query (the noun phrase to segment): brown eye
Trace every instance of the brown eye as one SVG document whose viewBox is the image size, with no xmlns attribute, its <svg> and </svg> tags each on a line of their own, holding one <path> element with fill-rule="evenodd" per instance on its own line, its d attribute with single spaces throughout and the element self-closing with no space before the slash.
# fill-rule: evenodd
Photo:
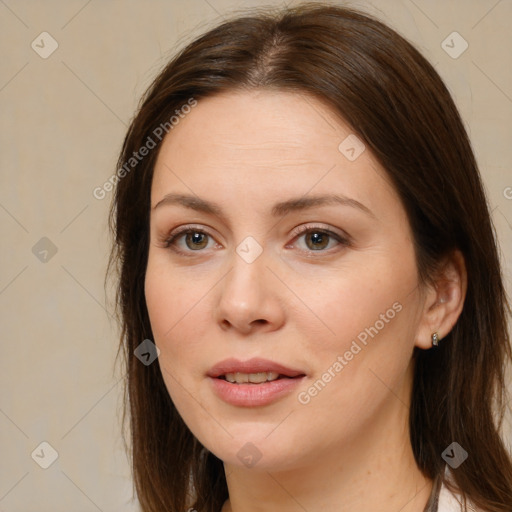
<svg viewBox="0 0 512 512">
<path fill-rule="evenodd" d="M 343 247 L 348 247 L 350 244 L 350 238 L 342 236 L 329 229 L 324 229 L 323 227 L 307 225 L 303 225 L 295 230 L 296 237 L 289 247 L 294 247 L 302 251 L 310 254 L 314 252 L 321 254 L 322 253 L 330 253 L 337 249 L 341 249 Z"/>
<path fill-rule="evenodd" d="M 331 237 L 328 233 L 317 231 L 316 231 L 305 234 L 305 240 L 307 247 L 311 250 L 320 250 L 325 249 L 328 245 Z"/>
<path fill-rule="evenodd" d="M 208 237 L 205 233 L 197 232 L 188 232 L 185 237 L 185 242 L 187 247 L 192 250 L 199 250 L 205 248 L 208 244 Z"/>
<path fill-rule="evenodd" d="M 190 227 L 186 227 L 173 234 L 164 241 L 164 247 L 170 249 L 179 254 L 186 255 L 192 255 L 193 252 L 206 252 L 214 247 L 218 247 L 213 237 L 206 232 L 196 228 Z"/>
</svg>

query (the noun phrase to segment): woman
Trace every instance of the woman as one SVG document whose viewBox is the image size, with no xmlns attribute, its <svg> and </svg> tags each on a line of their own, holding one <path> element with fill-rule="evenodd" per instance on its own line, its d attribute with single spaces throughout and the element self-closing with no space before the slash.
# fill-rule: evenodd
<svg viewBox="0 0 512 512">
<path fill-rule="evenodd" d="M 111 263 L 119 265 L 119 299 L 127 370 L 127 413 L 130 419 L 135 485 L 143 512 L 196 510 L 214 512 L 319 510 L 401 512 L 466 510 L 512 511 L 512 463 L 498 432 L 506 401 L 504 371 L 511 355 L 506 322 L 507 305 L 489 211 L 470 143 L 450 95 L 432 66 L 404 39 L 377 20 L 349 9 L 313 4 L 273 13 L 261 13 L 228 21 L 195 40 L 167 65 L 147 92 L 127 134 L 119 160 L 117 187 L 111 217 L 115 241 Z"/>
</svg>

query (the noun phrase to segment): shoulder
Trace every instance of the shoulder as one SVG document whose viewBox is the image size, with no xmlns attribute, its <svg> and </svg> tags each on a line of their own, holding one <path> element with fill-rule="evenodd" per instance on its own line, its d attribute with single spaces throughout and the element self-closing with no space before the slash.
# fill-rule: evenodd
<svg viewBox="0 0 512 512">
<path fill-rule="evenodd" d="M 439 496 L 438 507 L 437 512 L 466 512 L 463 507 L 463 500 L 460 495 L 449 490 L 447 486 L 443 483 L 440 490 Z M 467 506 L 467 512 L 484 512 L 482 509 L 478 508 L 472 504 L 469 500 L 466 500 Z M 448 470 L 445 474 L 445 478 L 451 480 Z"/>
</svg>

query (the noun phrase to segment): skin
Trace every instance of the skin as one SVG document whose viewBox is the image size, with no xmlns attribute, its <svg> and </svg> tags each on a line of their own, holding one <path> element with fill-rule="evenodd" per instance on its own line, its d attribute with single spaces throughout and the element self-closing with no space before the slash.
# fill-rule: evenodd
<svg viewBox="0 0 512 512">
<path fill-rule="evenodd" d="M 431 334 L 437 331 L 441 339 L 451 330 L 461 312 L 466 286 L 464 263 L 456 252 L 432 285 L 420 286 L 409 224 L 401 202 L 383 170 L 368 148 L 354 161 L 349 161 L 337 148 L 353 130 L 319 100 L 296 93 L 254 90 L 203 98 L 164 140 L 157 160 L 151 193 L 150 245 L 145 287 L 147 305 L 164 381 L 177 410 L 198 440 L 224 462 L 230 496 L 222 512 L 294 511 L 342 511 L 422 512 L 433 485 L 417 468 L 409 441 L 408 416 L 413 370 L 413 348 L 431 349 Z M 223 402 L 212 390 L 206 374 L 214 364 L 230 356 L 243 360 L 258 356 L 301 370 L 307 375 L 295 391 L 272 404 L 256 408 L 238 407 Z M 355 356 L 306 405 L 298 400 L 298 393 L 309 389 L 348 350 L 361 332 L 373 325 L 397 302 L 402 307 Z M 273 204 L 295 198 L 328 194 L 342 195 L 362 203 L 371 213 L 349 205 L 328 204 L 273 217 Z M 169 193 L 187 194 L 217 203 L 223 214 L 205 213 L 177 204 L 157 204 Z M 206 231 L 210 236 L 189 241 L 182 236 L 174 242 L 183 255 L 164 244 L 170 232 L 189 224 Z M 250 235 L 261 245 L 262 253 L 250 264 L 237 254 L 236 247 Z M 249 469 L 236 455 L 248 441 L 256 446 L 262 457 Z M 323 238 L 321 250 L 312 240 L 320 228 L 350 238 L 347 245 L 333 238 Z M 306 225 L 313 228 L 309 234 L 296 235 L 295 228 Z"/>
</svg>

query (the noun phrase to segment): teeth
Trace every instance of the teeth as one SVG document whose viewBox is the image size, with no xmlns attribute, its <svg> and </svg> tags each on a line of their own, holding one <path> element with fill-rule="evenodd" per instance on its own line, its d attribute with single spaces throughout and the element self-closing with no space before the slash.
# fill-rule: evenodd
<svg viewBox="0 0 512 512">
<path fill-rule="evenodd" d="M 238 373 L 229 373 L 225 375 L 226 380 L 231 383 L 243 384 L 244 383 L 252 383 L 256 384 L 275 380 L 280 376 L 277 372 L 267 372 L 253 373 L 249 374 L 236 372 Z"/>
</svg>

